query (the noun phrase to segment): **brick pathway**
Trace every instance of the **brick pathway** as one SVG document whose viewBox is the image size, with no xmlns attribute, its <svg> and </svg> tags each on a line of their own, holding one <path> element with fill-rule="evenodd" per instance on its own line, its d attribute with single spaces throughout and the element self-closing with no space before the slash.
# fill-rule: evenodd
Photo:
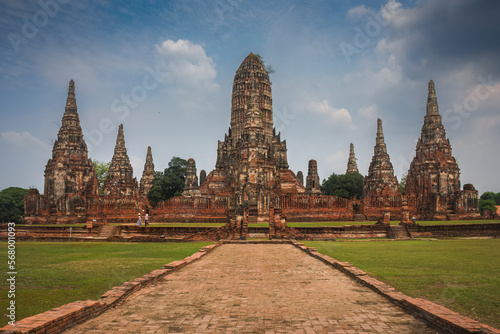
<svg viewBox="0 0 500 334">
<path fill-rule="evenodd" d="M 219 247 L 202 259 L 169 275 L 165 279 L 134 294 L 123 304 L 64 333 L 435 333 L 419 321 L 405 313 L 369 289 L 358 285 L 342 273 L 311 257 L 291 245 L 247 244 L 227 244 Z"/>
</svg>

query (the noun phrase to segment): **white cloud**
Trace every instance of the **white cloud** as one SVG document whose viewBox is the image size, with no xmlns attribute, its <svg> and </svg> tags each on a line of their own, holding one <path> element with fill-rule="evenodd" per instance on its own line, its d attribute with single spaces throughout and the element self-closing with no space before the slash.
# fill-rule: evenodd
<svg viewBox="0 0 500 334">
<path fill-rule="evenodd" d="M 34 148 L 38 150 L 50 150 L 50 146 L 39 139 L 35 137 L 28 132 L 24 132 L 20 133 L 12 131 L 7 132 L 0 132 L 0 140 L 4 141 L 17 148 L 26 149 L 32 149 Z"/>
<path fill-rule="evenodd" d="M 349 10 L 347 14 L 347 17 L 350 18 L 355 19 L 363 17 L 366 15 L 368 15 L 370 11 L 371 10 L 364 5 L 359 5 L 361 6 L 354 7 Z"/>
<path fill-rule="evenodd" d="M 344 108 L 338 109 L 329 105 L 329 101 L 325 99 L 321 102 L 311 102 L 308 106 L 309 110 L 315 113 L 326 115 L 333 121 L 337 123 L 348 124 L 352 128 L 356 128 L 352 123 L 352 118 L 348 110 Z"/>
<path fill-rule="evenodd" d="M 166 76 L 169 81 L 182 91 L 189 92 L 191 95 L 193 89 L 200 91 L 213 92 L 219 90 L 219 85 L 215 81 L 217 74 L 212 58 L 207 56 L 204 49 L 201 45 L 192 43 L 191 41 L 179 39 L 178 41 L 167 40 L 158 45 L 155 45 L 159 58 L 159 63 L 162 69 L 166 72 Z"/>
<path fill-rule="evenodd" d="M 402 12 L 402 4 L 394 0 L 389 0 L 382 8 L 380 12 L 380 13 L 382 17 L 386 22 L 390 22 Z"/>
</svg>

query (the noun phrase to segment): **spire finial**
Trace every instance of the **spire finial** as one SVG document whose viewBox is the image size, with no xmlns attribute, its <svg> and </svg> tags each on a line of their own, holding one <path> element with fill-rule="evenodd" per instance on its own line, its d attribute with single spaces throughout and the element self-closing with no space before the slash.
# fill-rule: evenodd
<svg viewBox="0 0 500 334">
<path fill-rule="evenodd" d="M 383 144 L 384 142 L 384 137 L 382 125 L 382 121 L 379 117 L 377 120 L 377 144 L 378 144 L 380 140 Z"/>
<path fill-rule="evenodd" d="M 435 86 L 433 80 L 430 80 L 428 86 L 428 96 L 427 105 L 426 112 L 427 110 L 427 115 L 439 115 L 437 99 L 436 95 Z"/>
<path fill-rule="evenodd" d="M 76 99 L 75 94 L 75 84 L 73 80 L 70 80 L 69 84 L 68 91 L 67 101 L 65 109 L 66 112 L 71 112 L 76 113 L 77 109 Z"/>
<path fill-rule="evenodd" d="M 123 124 L 120 124 L 119 127 L 118 132 L 115 149 L 115 153 L 118 151 L 116 150 L 121 150 L 125 149 L 125 144 L 123 128 Z"/>
<path fill-rule="evenodd" d="M 151 163 L 152 163 L 153 160 L 152 155 L 151 147 L 149 145 L 147 149 L 146 164 Z"/>
<path fill-rule="evenodd" d="M 429 95 L 432 94 L 436 95 L 435 94 L 435 88 L 433 80 L 430 80 L 428 85 Z"/>
<path fill-rule="evenodd" d="M 379 117 L 377 120 L 377 132 L 375 150 L 375 155 L 377 155 L 382 154 L 387 152 L 386 149 L 385 141 L 383 131 L 382 125 L 382 121 Z"/>
<path fill-rule="evenodd" d="M 358 173 L 359 171 L 357 165 L 354 151 L 354 147 L 353 143 L 350 143 L 350 151 L 348 163 L 347 167 L 346 174 L 351 173 Z"/>
</svg>

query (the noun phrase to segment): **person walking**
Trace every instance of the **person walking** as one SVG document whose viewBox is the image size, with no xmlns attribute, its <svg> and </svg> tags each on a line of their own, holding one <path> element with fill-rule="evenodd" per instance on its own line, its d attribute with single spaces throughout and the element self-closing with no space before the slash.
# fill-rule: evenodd
<svg viewBox="0 0 500 334">
<path fill-rule="evenodd" d="M 136 225 L 138 226 L 142 226 L 141 215 L 142 214 L 138 213 L 138 219 Z"/>
<path fill-rule="evenodd" d="M 149 225 L 148 221 L 149 217 L 148 213 L 146 213 L 145 216 L 145 226 L 148 226 Z"/>
</svg>

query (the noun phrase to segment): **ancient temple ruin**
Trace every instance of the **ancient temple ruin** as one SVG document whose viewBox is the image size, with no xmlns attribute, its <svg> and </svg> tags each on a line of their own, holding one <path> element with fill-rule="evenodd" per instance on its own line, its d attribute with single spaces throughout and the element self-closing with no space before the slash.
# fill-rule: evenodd
<svg viewBox="0 0 500 334">
<path fill-rule="evenodd" d="M 310 160 L 308 164 L 308 174 L 306 178 L 306 194 L 321 194 L 320 181 L 317 166 L 317 161 L 315 160 Z"/>
<path fill-rule="evenodd" d="M 25 213 L 24 220 L 28 223 L 82 223 L 88 220 L 95 220 L 111 222 L 129 220 L 137 216 L 137 212 L 147 205 L 139 200 L 138 185 L 137 181 L 133 176 L 133 170 L 126 150 L 122 124 L 119 128 L 114 153 L 103 187 L 103 194 L 100 195 L 95 167 L 88 155 L 87 147 L 83 135 L 77 110 L 74 81 L 72 79 L 69 84 L 68 96 L 60 130 L 53 147 L 52 158 L 48 161 L 45 171 L 44 194 L 40 194 L 37 189 L 31 189 L 25 199 Z"/>
<path fill-rule="evenodd" d="M 195 161 L 195 160 L 191 158 L 187 160 L 186 172 L 186 176 L 185 181 L 184 190 L 182 195 L 186 197 L 196 196 L 200 196 L 201 194 L 199 190 L 198 180 Z"/>
<path fill-rule="evenodd" d="M 400 195 L 397 179 L 387 150 L 381 122 L 378 118 L 374 153 L 364 184 L 363 198 L 354 200 L 322 195 L 317 162 L 310 159 L 305 185 L 302 172 L 294 173 L 288 167 L 286 142 L 273 126 L 272 92 L 268 73 L 260 56 L 251 53 L 243 60 L 234 77 L 229 128 L 222 141 L 218 142 L 215 169 L 208 174 L 202 170 L 198 179 L 195 159 L 188 160 L 183 196 L 174 197 L 160 203 L 154 208 L 150 207 L 146 196 L 153 183 L 155 174 L 151 147 L 147 149 L 146 161 L 139 185 L 135 178 L 126 149 L 123 125 L 119 126 L 114 154 L 103 189 L 103 194 L 99 194 L 95 169 L 88 155 L 77 112 L 74 83 L 70 82 L 67 101 L 61 129 L 54 145 L 53 154 L 46 167 L 44 195 L 32 188 L 25 200 L 25 220 L 29 223 L 100 221 L 104 223 L 115 222 L 135 222 L 138 213 L 150 212 L 157 222 L 227 222 L 225 231 L 232 231 L 234 237 L 244 238 L 249 223 L 268 222 L 271 236 L 287 236 L 286 221 L 320 221 L 364 219 L 377 220 L 383 216 L 388 220 L 400 219 L 405 223 L 411 223 L 410 216 L 420 219 L 465 219 L 478 217 L 478 193 L 471 184 L 466 185 L 460 191 L 460 173 L 439 115 L 434 83 L 430 81 L 426 114 L 415 156 L 408 173 L 405 193 Z M 359 172 L 352 143 L 346 173 Z"/>
<path fill-rule="evenodd" d="M 45 217 L 47 222 L 69 222 L 75 219 L 85 219 L 87 212 L 87 197 L 98 196 L 98 185 L 95 168 L 91 160 L 88 156 L 87 146 L 84 140 L 80 124 L 75 95 L 75 84 L 72 79 L 69 84 L 68 94 L 64 114 L 62 118 L 62 124 L 52 150 L 52 157 L 47 163 L 44 175 L 44 196 L 40 195 L 37 189 L 31 189 L 25 201 L 25 221 L 29 223 L 33 222 L 37 216 Z"/>
<path fill-rule="evenodd" d="M 414 199 L 417 215 L 426 219 L 452 219 L 466 216 L 472 218 L 478 216 L 478 194 L 473 185 L 469 184 L 464 185 L 464 190 L 461 190 L 460 179 L 460 171 L 456 160 L 453 156 L 450 141 L 446 138 L 446 134 L 439 111 L 434 83 L 431 79 L 428 85 L 428 95 L 426 111 L 420 137 L 416 146 L 416 155 L 411 163 L 407 176 L 406 185 L 406 193 Z"/>
<path fill-rule="evenodd" d="M 136 179 L 133 175 L 133 169 L 129 159 L 125 145 L 125 142 L 123 130 L 123 124 L 120 123 L 114 152 L 103 187 L 103 192 L 104 196 L 125 197 L 137 197 L 138 193 L 138 183 Z"/>
<path fill-rule="evenodd" d="M 146 159 L 141 180 L 140 179 L 139 195 L 141 198 L 146 199 L 148 193 L 152 186 L 155 175 L 155 172 L 151 148 L 152 147 L 148 146 L 147 151 Z"/>
<path fill-rule="evenodd" d="M 363 196 L 367 197 L 394 196 L 398 195 L 398 183 L 397 178 L 394 174 L 394 169 L 389 156 L 385 142 L 382 126 L 382 121 L 379 117 L 377 120 L 377 127 L 376 144 L 374 148 L 374 154 L 368 170 L 368 174 L 364 180 Z"/>
<path fill-rule="evenodd" d="M 350 150 L 348 162 L 346 172 L 346 174 L 353 173 L 359 173 L 355 155 L 354 151 L 354 147 L 353 143 L 350 143 Z"/>
</svg>

